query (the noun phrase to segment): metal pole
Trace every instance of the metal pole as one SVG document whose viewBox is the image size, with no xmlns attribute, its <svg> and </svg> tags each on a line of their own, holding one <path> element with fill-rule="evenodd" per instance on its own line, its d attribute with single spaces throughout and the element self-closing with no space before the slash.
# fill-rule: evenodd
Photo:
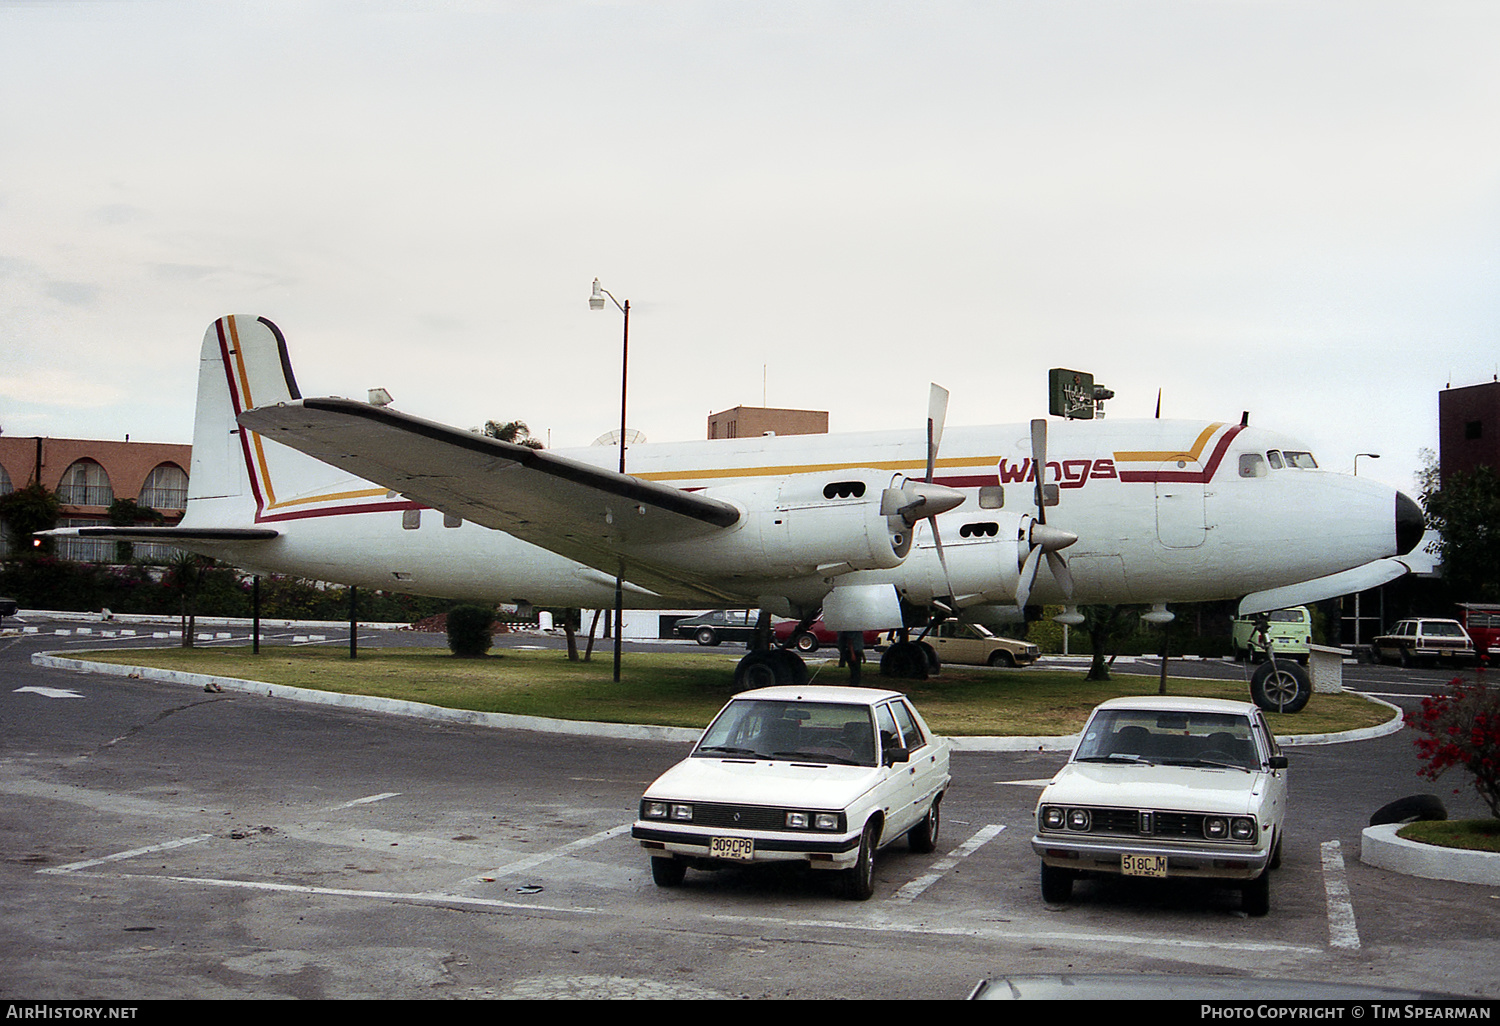
<svg viewBox="0 0 1500 1026">
<path fill-rule="evenodd" d="M 357 587 L 350 586 L 350 605 L 349 609 L 350 623 L 350 660 L 357 659 Z"/>
<path fill-rule="evenodd" d="M 626 466 L 626 413 L 628 382 L 628 342 L 630 303 L 627 298 L 622 307 L 624 318 L 622 342 L 622 371 L 619 472 L 624 475 Z M 614 648 L 613 657 L 613 681 L 618 684 L 621 680 L 623 591 L 623 563 L 617 573 L 615 583 Z"/>
<path fill-rule="evenodd" d="M 252 579 L 253 632 L 252 637 L 252 654 L 258 655 L 260 650 L 260 614 L 261 610 L 260 593 L 260 575 L 255 575 Z"/>
</svg>

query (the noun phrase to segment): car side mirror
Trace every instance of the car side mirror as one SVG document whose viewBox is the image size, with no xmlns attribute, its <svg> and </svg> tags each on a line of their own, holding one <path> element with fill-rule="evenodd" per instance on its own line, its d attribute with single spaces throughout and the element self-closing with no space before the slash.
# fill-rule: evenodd
<svg viewBox="0 0 1500 1026">
<path fill-rule="evenodd" d="M 883 765 L 890 766 L 899 763 L 905 763 L 909 761 L 909 750 L 906 748 L 885 748 L 883 755 Z"/>
<path fill-rule="evenodd" d="M 1268 767 L 1273 770 L 1287 769 L 1288 765 L 1288 758 L 1284 755 L 1271 756 L 1268 760 Z"/>
</svg>

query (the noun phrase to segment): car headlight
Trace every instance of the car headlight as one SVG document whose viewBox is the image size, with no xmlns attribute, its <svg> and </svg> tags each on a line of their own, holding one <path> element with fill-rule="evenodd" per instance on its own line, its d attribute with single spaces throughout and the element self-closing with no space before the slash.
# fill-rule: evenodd
<svg viewBox="0 0 1500 1026">
<path fill-rule="evenodd" d="M 797 830 L 808 829 L 823 831 L 837 831 L 843 828 L 843 814 L 835 812 L 817 812 L 801 810 L 790 810 L 785 813 L 785 828 Z"/>
<path fill-rule="evenodd" d="M 1236 840 L 1252 842 L 1256 840 L 1258 831 L 1256 822 L 1253 817 L 1235 817 L 1231 822 L 1230 829 L 1231 837 Z"/>
<path fill-rule="evenodd" d="M 648 800 L 642 802 L 642 818 L 653 819 L 669 819 L 679 821 L 691 821 L 693 817 L 693 806 L 689 804 Z"/>
<path fill-rule="evenodd" d="M 1057 806 L 1046 806 L 1042 808 L 1041 818 L 1043 829 L 1061 830 L 1064 826 L 1066 821 L 1065 809 Z"/>
<path fill-rule="evenodd" d="M 1070 830 L 1087 831 L 1091 828 L 1091 815 L 1088 809 L 1075 809 L 1068 809 L 1067 816 L 1067 825 Z"/>
<path fill-rule="evenodd" d="M 1228 837 L 1228 821 L 1223 817 L 1210 816 L 1203 819 L 1203 833 L 1206 838 L 1212 840 L 1221 840 Z"/>
</svg>

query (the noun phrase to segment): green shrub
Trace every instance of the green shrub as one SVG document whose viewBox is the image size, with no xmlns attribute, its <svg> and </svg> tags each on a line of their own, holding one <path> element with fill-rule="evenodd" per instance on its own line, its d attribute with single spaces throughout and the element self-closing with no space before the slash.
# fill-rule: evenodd
<svg viewBox="0 0 1500 1026">
<path fill-rule="evenodd" d="M 492 644 L 492 629 L 495 619 L 495 609 L 470 605 L 463 605 L 451 609 L 447 615 L 447 639 L 449 648 L 453 655 L 460 658 L 479 658 L 485 656 Z"/>
</svg>

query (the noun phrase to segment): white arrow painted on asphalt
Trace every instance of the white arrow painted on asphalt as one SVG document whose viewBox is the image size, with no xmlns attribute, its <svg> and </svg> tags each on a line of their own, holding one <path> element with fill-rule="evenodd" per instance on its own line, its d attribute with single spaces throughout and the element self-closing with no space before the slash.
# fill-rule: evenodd
<svg viewBox="0 0 1500 1026">
<path fill-rule="evenodd" d="M 72 690 L 33 686 L 28 686 L 16 689 L 14 693 L 32 692 L 49 698 L 60 699 L 81 699 L 85 696 Z"/>
</svg>

